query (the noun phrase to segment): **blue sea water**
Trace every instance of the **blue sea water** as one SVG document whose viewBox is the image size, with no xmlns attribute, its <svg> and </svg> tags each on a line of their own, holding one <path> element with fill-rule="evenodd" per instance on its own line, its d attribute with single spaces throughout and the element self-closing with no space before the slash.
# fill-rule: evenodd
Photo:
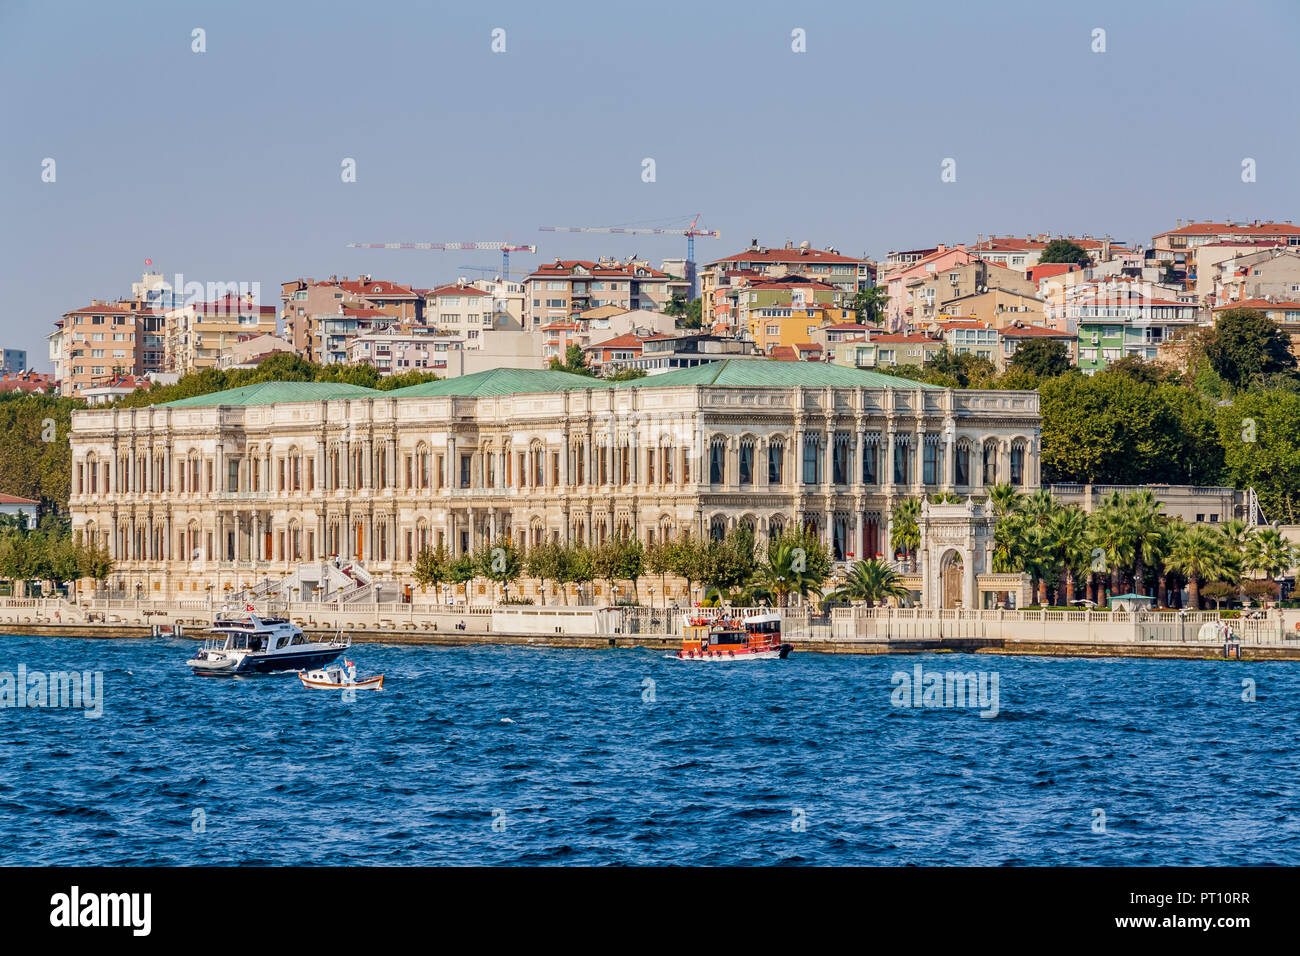
<svg viewBox="0 0 1300 956">
<path fill-rule="evenodd" d="M 103 670 L 105 707 L 99 720 L 70 709 L 0 708 L 0 863 L 9 865 L 506 864 L 1230 865 L 1300 863 L 1300 762 L 1297 758 L 1300 665 L 1283 663 L 1063 659 L 954 655 L 861 656 L 796 653 L 788 660 L 724 665 L 677 663 L 659 651 L 358 645 L 352 654 L 360 674 L 385 673 L 385 690 L 345 702 L 340 693 L 305 690 L 292 675 L 231 679 L 195 677 L 182 665 L 194 643 L 184 640 L 114 641 L 0 636 L 0 671 Z M 928 671 L 984 671 L 998 675 L 999 714 L 983 719 L 976 708 L 894 707 L 892 677 L 920 664 Z M 1256 701 L 1243 701 L 1244 680 L 1254 681 Z"/>
</svg>

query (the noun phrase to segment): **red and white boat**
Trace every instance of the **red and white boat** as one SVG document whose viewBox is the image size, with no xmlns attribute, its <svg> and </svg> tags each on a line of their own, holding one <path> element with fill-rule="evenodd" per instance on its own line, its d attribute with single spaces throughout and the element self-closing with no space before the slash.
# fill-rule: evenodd
<svg viewBox="0 0 1300 956">
<path fill-rule="evenodd" d="M 303 686 L 313 689 L 346 690 L 382 690 L 383 682 L 383 674 L 357 681 L 355 663 L 346 659 L 343 666 L 335 664 L 322 669 L 298 673 Z"/>
<path fill-rule="evenodd" d="M 721 662 L 766 659 L 785 659 L 794 647 L 781 641 L 781 612 L 771 609 L 746 609 L 696 608 L 685 615 L 682 648 L 675 654 L 678 660 Z"/>
</svg>

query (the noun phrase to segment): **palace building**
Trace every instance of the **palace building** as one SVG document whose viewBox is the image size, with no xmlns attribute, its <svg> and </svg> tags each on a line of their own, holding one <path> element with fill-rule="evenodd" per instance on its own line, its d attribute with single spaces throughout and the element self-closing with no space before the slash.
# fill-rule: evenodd
<svg viewBox="0 0 1300 956">
<path fill-rule="evenodd" d="M 731 359 L 619 384 L 550 370 L 499 369 L 385 392 L 335 383 L 264 383 L 148 407 L 89 409 L 73 413 L 71 510 L 75 536 L 107 546 L 115 562 L 110 588 L 153 598 L 203 597 L 289 574 L 302 562 L 359 559 L 374 578 L 410 583 L 413 560 L 421 548 L 443 546 L 455 556 L 506 537 L 525 547 L 545 541 L 598 544 L 615 534 L 636 534 L 645 544 L 682 534 L 720 536 L 736 524 L 750 525 L 760 542 L 797 523 L 816 529 L 842 562 L 889 552 L 889 515 L 898 500 L 943 492 L 979 495 L 988 484 L 1007 480 L 1027 492 L 1039 487 L 1039 411 L 1036 391 L 953 390 L 832 364 Z"/>
</svg>

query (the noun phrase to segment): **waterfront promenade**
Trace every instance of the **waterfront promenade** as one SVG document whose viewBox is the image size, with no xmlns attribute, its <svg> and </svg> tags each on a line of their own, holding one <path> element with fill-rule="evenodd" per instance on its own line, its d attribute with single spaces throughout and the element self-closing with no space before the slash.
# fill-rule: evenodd
<svg viewBox="0 0 1300 956">
<path fill-rule="evenodd" d="M 1300 610 L 1271 610 L 1256 618 L 1226 618 L 1215 612 L 1140 611 L 1131 613 L 1090 610 L 975 610 L 849 607 L 821 616 L 800 608 L 784 610 L 785 635 L 799 650 L 832 653 L 896 653 L 945 650 L 979 653 L 1013 653 L 1087 657 L 1114 656 L 1185 658 L 1223 657 L 1225 651 L 1242 659 L 1300 660 Z M 681 609 L 638 607 L 444 605 L 420 603 L 292 603 L 287 615 L 309 633 L 347 632 L 355 641 L 409 644 L 527 644 L 566 647 L 676 647 L 680 639 Z M 151 636 L 160 627 L 178 628 L 188 636 L 199 638 L 215 614 L 205 601 L 161 602 L 122 600 L 86 600 L 73 604 L 61 599 L 0 598 L 0 632 L 44 636 L 123 638 Z"/>
</svg>

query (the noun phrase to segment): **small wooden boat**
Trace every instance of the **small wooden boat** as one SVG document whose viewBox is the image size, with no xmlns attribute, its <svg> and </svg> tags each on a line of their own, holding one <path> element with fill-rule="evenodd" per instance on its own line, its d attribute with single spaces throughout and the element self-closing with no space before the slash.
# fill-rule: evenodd
<svg viewBox="0 0 1300 956">
<path fill-rule="evenodd" d="M 356 679 L 356 669 L 353 661 L 347 659 L 343 665 L 332 665 L 325 668 L 298 673 L 304 687 L 315 689 L 342 690 L 382 690 L 384 678 L 382 674 L 360 680 Z"/>
</svg>

